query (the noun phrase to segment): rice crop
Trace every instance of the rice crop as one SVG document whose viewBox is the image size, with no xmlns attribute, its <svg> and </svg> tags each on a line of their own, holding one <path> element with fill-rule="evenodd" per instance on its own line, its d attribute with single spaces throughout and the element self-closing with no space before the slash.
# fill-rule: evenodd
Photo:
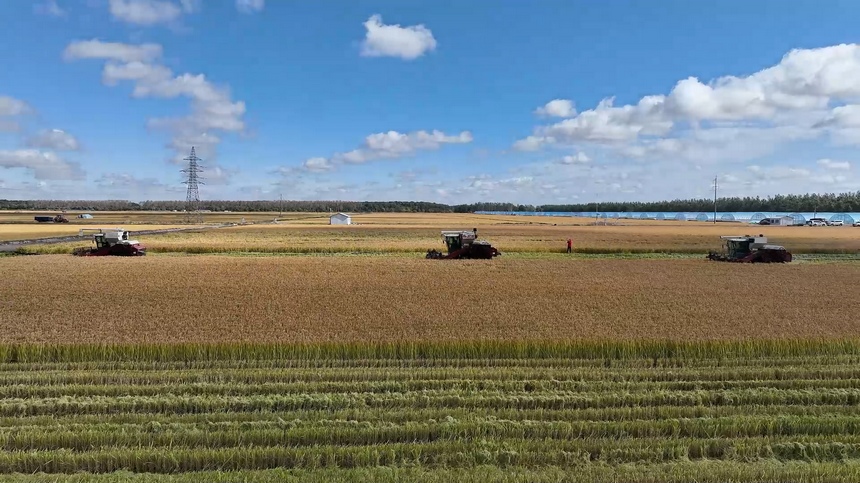
<svg viewBox="0 0 860 483">
<path fill-rule="evenodd" d="M 234 253 L 238 252 L 311 254 L 330 253 L 420 254 L 431 248 L 442 249 L 441 230 L 478 228 L 480 238 L 488 239 L 504 253 L 562 253 L 566 251 L 566 240 L 572 237 L 574 253 L 703 253 L 720 248 L 720 235 L 766 234 L 772 243 L 783 244 L 794 253 L 860 253 L 860 237 L 853 227 L 766 227 L 740 224 L 712 224 L 692 222 L 624 220 L 617 225 L 594 225 L 593 220 L 562 217 L 520 217 L 459 214 L 355 214 L 352 226 L 328 226 L 328 214 L 285 214 L 277 224 L 255 224 L 194 233 L 178 233 L 148 236 L 141 240 L 152 253 Z M 9 239 L 24 237 L 26 230 L 61 230 L 54 225 L 47 226 L 12 224 L 0 226 L 0 236 Z M 152 223 L 158 220 L 172 220 L 176 214 L 164 215 L 133 214 L 127 227 L 134 229 L 134 223 Z M 26 251 L 33 253 L 69 253 L 76 244 L 27 247 Z M 278 215 L 257 214 L 255 221 L 270 221 Z M 88 220 L 98 226 L 105 221 Z M 71 226 L 69 230 L 76 232 L 79 227 Z"/>
<path fill-rule="evenodd" d="M 625 340 L 648 339 L 699 340 L 854 336 L 860 328 L 860 320 L 847 304 L 855 298 L 860 266 L 855 263 L 772 265 L 717 264 L 703 260 L 600 260 L 498 259 L 490 261 L 442 261 L 396 257 L 238 257 L 204 256 L 122 258 L 118 257 L 82 258 L 68 256 L 0 257 L 0 341 L 40 343 L 271 342 L 451 341 L 472 339 L 493 340 Z"/>
<path fill-rule="evenodd" d="M 262 344 L 170 344 L 0 345 L 0 481 L 51 482 L 423 481 L 508 482 L 851 482 L 860 480 L 860 429 L 855 410 L 860 402 L 860 339 L 833 341 L 807 339 L 693 342 L 651 341 L 513 341 Z"/>
</svg>

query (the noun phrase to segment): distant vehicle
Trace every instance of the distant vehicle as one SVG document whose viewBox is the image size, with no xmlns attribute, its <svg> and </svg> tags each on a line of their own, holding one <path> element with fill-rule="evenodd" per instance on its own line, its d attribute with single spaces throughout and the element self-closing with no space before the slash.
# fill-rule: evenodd
<svg viewBox="0 0 860 483">
<path fill-rule="evenodd" d="M 812 219 L 808 220 L 806 224 L 809 226 L 827 226 L 827 223 L 825 219 L 821 218 L 810 218 Z"/>
<path fill-rule="evenodd" d="M 843 220 L 831 220 L 833 221 L 829 221 L 828 224 L 830 226 L 844 226 L 844 224 Z"/>
<path fill-rule="evenodd" d="M 68 223 L 69 221 L 64 215 L 60 214 L 53 217 L 49 216 L 35 216 L 34 218 L 36 222 L 43 223 Z"/>
</svg>

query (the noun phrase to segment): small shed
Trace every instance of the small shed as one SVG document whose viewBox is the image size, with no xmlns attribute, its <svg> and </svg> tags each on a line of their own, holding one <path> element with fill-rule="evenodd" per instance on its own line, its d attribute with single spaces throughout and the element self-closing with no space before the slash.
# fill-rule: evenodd
<svg viewBox="0 0 860 483">
<path fill-rule="evenodd" d="M 330 216 L 330 225 L 351 225 L 351 216 L 343 213 L 337 213 Z"/>
<path fill-rule="evenodd" d="M 758 224 L 765 225 L 790 226 L 795 224 L 794 218 L 790 216 L 784 216 L 782 217 L 771 217 L 762 219 Z"/>
<path fill-rule="evenodd" d="M 91 219 L 94 217 L 90 214 L 81 214 L 77 217 L 79 218 L 84 219 Z"/>
</svg>

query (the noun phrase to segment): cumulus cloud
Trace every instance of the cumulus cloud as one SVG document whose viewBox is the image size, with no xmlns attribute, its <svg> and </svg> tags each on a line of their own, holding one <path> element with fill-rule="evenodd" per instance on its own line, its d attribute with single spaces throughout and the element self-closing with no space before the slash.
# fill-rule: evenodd
<svg viewBox="0 0 860 483">
<path fill-rule="evenodd" d="M 57 129 L 53 129 L 41 132 L 29 138 L 26 143 L 28 147 L 47 149 L 57 151 L 75 151 L 80 149 L 80 145 L 77 139 L 72 135 L 62 130 Z"/>
<path fill-rule="evenodd" d="M 431 31 L 421 24 L 412 26 L 402 27 L 398 25 L 386 25 L 382 23 L 382 16 L 373 14 L 364 24 L 366 31 L 366 35 L 362 44 L 361 55 L 369 57 L 395 57 L 407 60 L 413 60 L 422 56 L 427 52 L 435 50 L 437 43 Z"/>
<path fill-rule="evenodd" d="M 830 159 L 825 158 L 817 160 L 817 164 L 823 168 L 831 170 L 850 170 L 851 166 L 850 162 L 844 161 L 837 161 Z"/>
<path fill-rule="evenodd" d="M 312 172 L 322 172 L 334 170 L 339 164 L 360 164 L 379 159 L 393 159 L 412 155 L 418 151 L 435 150 L 446 144 L 466 144 L 472 142 L 473 138 L 469 131 L 464 131 L 454 135 L 449 135 L 437 130 L 429 131 L 421 130 L 410 133 L 402 133 L 395 131 L 391 131 L 372 134 L 366 137 L 362 146 L 348 152 L 336 153 L 329 158 L 320 157 L 310 158 L 303 163 L 301 169 Z M 293 168 L 282 168 L 281 172 L 291 172 Z"/>
<path fill-rule="evenodd" d="M 20 117 L 33 111 L 28 104 L 20 100 L 10 97 L 0 95 L 0 132 L 9 131 L 15 132 L 20 129 L 18 119 Z"/>
<path fill-rule="evenodd" d="M 9 151 L 0 151 L 0 167 L 7 168 L 22 168 L 31 172 L 36 179 L 43 180 L 76 180 L 84 178 L 84 173 L 78 164 L 64 160 L 53 152 L 34 149 L 21 149 Z"/>
<path fill-rule="evenodd" d="M 572 101 L 564 99 L 555 99 L 536 109 L 535 112 L 538 116 L 568 118 L 576 115 L 576 110 Z"/>
<path fill-rule="evenodd" d="M 76 41 L 69 44 L 65 49 L 63 54 L 64 60 L 71 61 L 85 59 L 97 59 L 112 60 L 126 63 L 137 62 L 151 62 L 162 56 L 162 49 L 161 45 L 149 43 L 134 45 L 112 42 L 105 42 L 95 39 L 83 41 Z"/>
<path fill-rule="evenodd" d="M 109 0 L 109 11 L 114 18 L 127 23 L 145 26 L 149 26 L 161 23 L 171 23 L 176 21 L 183 15 L 183 7 L 170 1 L 156 0 Z M 183 2 L 189 7 L 193 6 L 195 2 Z"/>
<path fill-rule="evenodd" d="M 581 164 L 588 164 L 591 160 L 586 154 L 580 151 L 572 155 L 568 155 L 564 156 L 557 161 L 558 164 L 568 165 Z"/>
<path fill-rule="evenodd" d="M 168 131 L 173 136 L 168 145 L 175 153 L 171 161 L 180 165 L 192 146 L 196 147 L 198 156 L 211 158 L 216 155 L 216 149 L 221 140 L 217 133 L 241 133 L 245 130 L 244 116 L 246 109 L 244 101 L 234 101 L 228 87 L 214 84 L 205 75 L 185 73 L 176 75 L 171 69 L 157 62 L 163 49 L 158 44 L 132 45 L 91 40 L 69 44 L 66 50 L 67 58 L 101 59 L 106 61 L 102 74 L 103 84 L 114 86 L 122 82 L 132 82 L 132 96 L 139 98 L 159 98 L 164 99 L 185 98 L 190 101 L 190 114 L 179 117 L 149 119 L 147 127 Z M 227 180 L 231 172 L 214 164 L 210 159 L 207 177 L 213 183 Z"/>
<path fill-rule="evenodd" d="M 236 0 L 235 4 L 238 11 L 242 13 L 248 14 L 262 11 L 265 6 L 265 0 Z"/>
<path fill-rule="evenodd" d="M 816 117 L 827 116 L 816 123 L 817 127 L 860 127 L 860 106 L 852 104 L 860 95 L 860 85 L 853 80 L 860 78 L 860 45 L 844 44 L 816 49 L 799 49 L 788 52 L 778 64 L 747 76 L 724 76 L 705 83 L 694 77 L 679 80 L 669 93 L 645 96 L 635 104 L 615 105 L 613 98 L 604 99 L 595 108 L 586 110 L 558 123 L 537 127 L 532 135 L 517 143 L 535 148 L 549 144 L 585 142 L 613 145 L 628 144 L 644 138 L 667 138 L 689 129 L 707 129 L 716 125 L 752 125 L 757 127 L 805 122 Z"/>
<path fill-rule="evenodd" d="M 25 114 L 31 111 L 31 108 L 23 101 L 7 96 L 0 96 L 0 117 L 12 117 Z"/>
<path fill-rule="evenodd" d="M 303 164 L 303 168 L 307 171 L 314 172 L 323 172 L 330 171 L 334 169 L 334 167 L 328 159 L 323 157 L 308 158 Z"/>
</svg>

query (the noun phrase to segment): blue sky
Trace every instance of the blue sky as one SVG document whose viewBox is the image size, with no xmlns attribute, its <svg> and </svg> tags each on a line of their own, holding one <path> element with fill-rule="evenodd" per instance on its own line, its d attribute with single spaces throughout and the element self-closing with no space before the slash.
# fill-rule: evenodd
<svg viewBox="0 0 860 483">
<path fill-rule="evenodd" d="M 0 3 L 0 198 L 182 199 L 181 160 L 194 144 L 207 166 L 202 196 L 211 199 L 404 199 L 448 202 L 495 201 L 554 203 L 709 196 L 714 176 L 719 176 L 723 195 L 860 191 L 857 150 L 860 135 L 860 39 L 856 27 L 860 4 L 850 1 L 606 1 L 545 0 L 536 2 L 255 0 L 10 0 Z"/>
</svg>

